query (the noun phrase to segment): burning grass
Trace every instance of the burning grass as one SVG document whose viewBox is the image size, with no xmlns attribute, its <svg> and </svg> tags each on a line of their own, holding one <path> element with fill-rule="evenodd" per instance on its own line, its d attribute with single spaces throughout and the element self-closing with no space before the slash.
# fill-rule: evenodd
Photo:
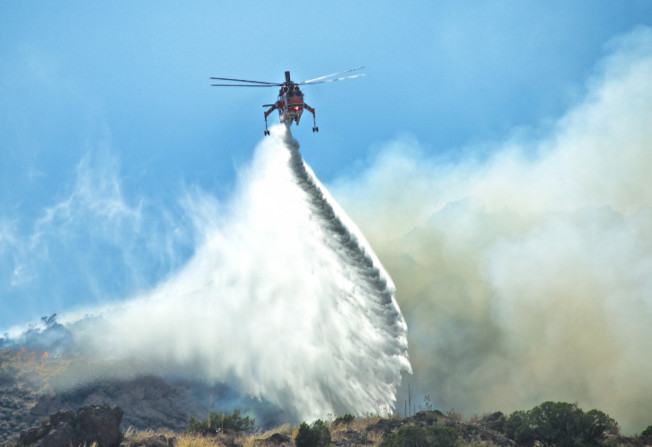
<svg viewBox="0 0 652 447">
<path fill-rule="evenodd" d="M 34 392 L 43 393 L 51 391 L 53 379 L 59 376 L 69 368 L 72 362 L 70 359 L 59 358 L 51 355 L 46 351 L 31 351 L 23 348 L 15 350 L 0 350 L 0 367 L 5 372 L 8 379 L 10 372 L 13 379 L 14 383 L 20 387 L 27 386 Z"/>
</svg>

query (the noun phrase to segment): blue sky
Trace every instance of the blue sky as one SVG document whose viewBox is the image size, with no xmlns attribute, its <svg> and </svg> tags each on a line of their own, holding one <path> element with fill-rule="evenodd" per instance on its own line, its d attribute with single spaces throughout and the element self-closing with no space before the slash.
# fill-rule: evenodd
<svg viewBox="0 0 652 447">
<path fill-rule="evenodd" d="M 50 235 L 53 244 L 60 240 L 63 247 L 50 247 L 46 271 L 31 271 L 30 280 L 17 285 L 14 280 L 23 258 L 40 258 L 35 237 L 47 211 L 70 195 L 79 181 L 79 168 L 89 163 L 120 181 L 115 192 L 132 207 L 165 205 L 174 208 L 184 188 L 200 187 L 220 198 L 229 197 L 238 168 L 249 160 L 264 128 L 261 105 L 275 100 L 275 89 L 211 89 L 209 75 L 278 81 L 288 69 L 297 81 L 365 64 L 365 78 L 305 88 L 306 101 L 316 109 L 320 134 L 311 134 L 309 124 L 294 129 L 304 156 L 321 180 L 327 183 L 343 175 L 354 176 L 370 162 L 382 145 L 402 134 L 414 137 L 429 156 L 458 159 L 464 146 L 489 147 L 516 129 L 541 126 L 559 116 L 584 93 L 586 82 L 613 37 L 652 21 L 652 3 L 647 1 L 589 3 L 581 1 L 412 2 L 399 6 L 394 2 L 308 2 L 285 9 L 272 2 L 120 2 L 3 2 L 0 32 L 0 155 L 0 216 L 4 230 L 0 246 L 0 327 L 31 320 L 40 313 L 60 311 L 74 302 L 119 295 L 137 286 L 128 277 L 117 238 L 96 244 L 87 226 L 77 242 Z M 105 256 L 121 274 L 112 282 L 102 274 L 75 288 L 59 278 L 79 274 L 79 269 L 52 271 L 52 264 L 99 262 Z M 141 269 L 141 286 L 155 281 L 183 260 L 149 261 Z M 134 235 L 133 249 L 144 240 Z M 191 243 L 186 240 L 176 248 L 185 246 L 187 254 Z M 148 225 L 164 226 L 158 217 Z M 79 251 L 92 253 L 86 261 Z"/>
<path fill-rule="evenodd" d="M 109 5 L 79 2 L 3 2 L 0 48 L 2 59 L 2 126 L 3 152 L 9 152 L 9 163 L 3 163 L 3 178 L 13 180 L 3 187 L 3 199 L 14 198 L 19 185 L 22 197 L 45 199 L 58 186 L 94 140 L 108 137 L 115 152 L 119 153 L 126 178 L 154 175 L 157 181 L 174 182 L 181 178 L 217 190 L 233 179 L 233 164 L 247 159 L 263 128 L 261 105 L 275 98 L 274 89 L 209 89 L 208 76 L 239 77 L 275 81 L 288 69 L 297 81 L 365 64 L 367 78 L 306 89 L 306 100 L 317 109 L 320 134 L 312 136 L 308 125 L 297 130 L 305 146 L 304 155 L 325 181 L 373 153 L 375 145 L 408 131 L 435 152 L 446 152 L 471 142 L 499 139 L 515 127 L 530 126 L 559 115 L 580 93 L 607 40 L 651 19 L 650 2 L 496 2 L 412 2 L 399 8 L 395 2 L 333 2 L 326 5 L 310 2 L 284 10 L 272 2 L 245 2 L 239 5 L 212 1 L 180 5 L 175 2 L 114 2 Z M 37 181 L 18 174 L 26 168 L 46 175 Z"/>
<path fill-rule="evenodd" d="M 181 236 L 175 243 L 181 259 L 165 259 L 141 246 L 146 238 L 136 234 L 130 242 L 133 252 L 146 252 L 159 261 L 141 261 L 140 280 L 127 280 L 124 251 L 114 234 L 96 243 L 87 224 L 76 223 L 85 235 L 69 241 L 50 233 L 49 258 L 23 282 L 14 282 L 21 257 L 40 257 L 36 237 L 48 211 L 74 194 L 83 166 L 92 165 L 106 180 L 88 178 L 89 183 L 121 198 L 132 208 L 174 208 L 186 189 L 199 187 L 222 199 L 229 196 L 239 167 L 247 162 L 264 129 L 261 105 L 275 99 L 275 89 L 211 89 L 209 75 L 278 81 L 288 69 L 297 81 L 365 64 L 365 78 L 305 88 L 306 101 L 316 109 L 320 134 L 312 134 L 308 124 L 292 130 L 302 145 L 302 155 L 326 184 L 342 176 L 354 176 L 374 159 L 380 147 L 400 135 L 410 135 L 427 155 L 455 160 L 467 154 L 459 148 L 475 145 L 486 151 L 515 130 L 544 128 L 585 94 L 587 79 L 595 73 L 611 39 L 652 21 L 652 1 L 467 2 L 413 2 L 399 6 L 394 2 L 309 2 L 286 9 L 273 2 L 197 2 L 181 5 L 176 2 L 3 2 L 0 35 L 0 154 L 0 217 L 4 230 L 0 247 L 0 327 L 32 320 L 41 313 L 60 311 L 75 302 L 119 295 L 154 282 L 183 261 L 193 243 Z M 79 274 L 80 269 L 53 270 L 52 264 L 99 262 L 104 257 L 120 273 L 113 282 L 97 272 L 76 288 L 60 277 Z M 157 215 L 148 225 L 164 228 L 166 220 Z"/>
</svg>

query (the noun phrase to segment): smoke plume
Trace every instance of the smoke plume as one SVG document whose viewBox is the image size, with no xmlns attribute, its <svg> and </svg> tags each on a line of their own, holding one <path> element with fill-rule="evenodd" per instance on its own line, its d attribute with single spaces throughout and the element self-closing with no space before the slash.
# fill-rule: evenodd
<svg viewBox="0 0 652 447">
<path fill-rule="evenodd" d="M 546 400 L 576 401 L 582 406 L 601 409 L 617 419 L 626 431 L 639 431 L 652 422 L 652 186 L 652 31 L 641 28 L 608 44 L 609 53 L 588 84 L 585 98 L 552 125 L 529 131 L 521 130 L 483 159 L 475 148 L 464 148 L 455 162 L 426 157 L 417 141 L 401 137 L 386 147 L 368 170 L 352 179 L 340 179 L 331 190 L 361 227 L 397 284 L 397 297 L 409 326 L 410 354 L 415 376 L 411 379 L 413 393 L 428 394 L 436 406 L 468 413 L 501 410 L 527 409 Z"/>
<path fill-rule="evenodd" d="M 284 126 L 275 126 L 271 136 L 259 145 L 250 167 L 241 172 L 239 189 L 229 205 L 220 206 L 208 195 L 196 193 L 186 204 L 203 239 L 185 267 L 152 290 L 116 306 L 93 312 L 95 318 L 86 318 L 68 326 L 84 354 L 114 365 L 103 374 L 120 375 L 116 370 L 144 373 L 180 373 L 211 381 L 227 382 L 245 394 L 266 400 L 305 420 L 335 414 L 392 411 L 402 371 L 411 370 L 407 355 L 407 328 L 393 295 L 393 284 L 360 233 L 328 195 L 299 155 L 298 146 Z"/>
</svg>

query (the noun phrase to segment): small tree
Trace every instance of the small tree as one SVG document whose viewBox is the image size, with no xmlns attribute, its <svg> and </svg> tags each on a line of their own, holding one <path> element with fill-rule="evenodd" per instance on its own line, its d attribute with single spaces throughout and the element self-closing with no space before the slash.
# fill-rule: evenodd
<svg viewBox="0 0 652 447">
<path fill-rule="evenodd" d="M 193 416 L 191 416 L 189 421 L 189 425 L 187 431 L 188 433 L 199 434 L 205 436 L 209 433 L 209 427 L 208 420 L 203 421 L 199 420 Z"/>
<path fill-rule="evenodd" d="M 57 323 L 56 318 L 57 320 L 57 315 L 56 313 L 49 316 L 45 316 L 41 318 L 41 319 L 46 327 L 48 328 L 56 325 Z"/>
<path fill-rule="evenodd" d="M 505 421 L 504 428 L 505 434 L 519 444 L 526 447 L 533 446 L 537 441 L 541 446 L 558 447 L 593 446 L 601 445 L 607 434 L 618 434 L 617 422 L 599 410 L 592 410 L 585 413 L 575 404 L 560 402 L 545 402 L 540 405 L 526 412 L 516 411 Z"/>
<path fill-rule="evenodd" d="M 295 438 L 296 447 L 324 447 L 329 445 L 331 439 L 329 430 L 326 424 L 321 420 L 317 420 L 310 426 L 304 422 L 301 423 L 299 430 Z"/>
<path fill-rule="evenodd" d="M 347 425 L 351 423 L 355 418 L 354 416 L 350 414 L 346 414 L 346 415 L 339 417 L 338 417 L 333 421 L 333 425 Z"/>
<path fill-rule="evenodd" d="M 516 411 L 507 418 L 504 424 L 504 432 L 507 437 L 517 442 L 517 444 L 525 446 L 533 445 L 536 440 L 535 434 L 529 425 L 528 418 L 528 413 L 524 411 Z"/>
</svg>

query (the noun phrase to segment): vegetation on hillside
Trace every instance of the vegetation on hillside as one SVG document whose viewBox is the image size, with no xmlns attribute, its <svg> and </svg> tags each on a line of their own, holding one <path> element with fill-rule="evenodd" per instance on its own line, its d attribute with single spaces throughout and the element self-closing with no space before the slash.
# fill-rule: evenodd
<svg viewBox="0 0 652 447">
<path fill-rule="evenodd" d="M 16 380 L 16 376 L 19 371 L 14 367 L 10 365 L 5 367 L 0 366 L 0 386 L 5 386 L 14 384 Z"/>
<path fill-rule="evenodd" d="M 593 409 L 585 413 L 577 404 L 561 402 L 545 402 L 528 411 L 517 411 L 511 414 L 504 423 L 504 433 L 520 446 L 528 447 L 538 445 L 545 447 L 601 446 L 609 435 L 616 436 L 619 431 L 617 422 L 601 411 Z"/>
<path fill-rule="evenodd" d="M 238 446 L 249 447 L 272 445 L 290 447 L 363 446 L 367 447 L 520 446 L 526 447 L 569 446 L 628 446 L 635 447 L 652 446 L 652 424 L 636 436 L 623 437 L 615 420 L 597 408 L 585 412 L 577 403 L 545 402 L 531 409 L 516 411 L 508 415 L 498 412 L 466 420 L 455 411 L 441 412 L 433 409 L 430 399 L 426 400 L 425 410 L 407 417 L 372 415 L 358 417 L 348 414 L 327 420 L 306 421 L 294 427 L 286 426 L 265 432 L 256 431 L 256 422 L 251 416 L 251 409 L 236 410 L 231 413 L 211 412 L 206 419 L 189 418 L 185 405 L 195 396 L 182 384 L 169 386 L 163 379 L 139 378 L 123 382 L 95 382 L 57 394 L 51 392 L 50 382 L 70 366 L 72 360 L 18 347 L 10 350 L 0 349 L 0 446 L 13 446 L 20 432 L 38 424 L 38 418 L 60 410 L 62 404 L 73 410 L 83 401 L 105 399 L 107 404 L 124 406 L 126 427 L 133 424 L 136 428 L 127 430 L 123 447 L 149 446 L 202 447 Z M 168 427 L 169 431 L 150 431 L 157 427 Z M 172 426 L 169 422 L 178 416 L 178 425 Z M 259 421 L 260 426 L 271 427 L 269 423 Z M 138 413 L 142 418 L 133 418 Z"/>
<path fill-rule="evenodd" d="M 238 437 L 227 437 L 219 432 L 207 430 L 207 426 L 215 425 L 216 415 L 204 421 L 191 420 L 191 428 L 184 435 L 186 440 L 175 445 L 179 447 L 202 445 L 190 440 L 189 435 L 213 439 L 206 441 L 217 447 L 224 445 L 258 446 L 271 445 L 305 447 L 350 446 L 391 447 L 460 447 L 469 446 L 480 447 L 505 446 L 540 447 L 627 446 L 652 446 L 652 424 L 638 436 L 621 438 L 616 421 L 600 410 L 583 411 L 576 403 L 556 402 L 545 402 L 529 410 L 512 412 L 508 417 L 499 412 L 465 420 L 455 412 L 423 411 L 406 418 L 373 416 L 362 418 L 347 415 L 335 418 L 332 422 L 317 420 L 311 423 L 303 422 L 293 429 L 284 428 L 279 430 Z M 229 417 L 235 421 L 242 420 L 237 411 Z M 252 428 L 253 423 L 235 424 L 235 426 Z"/>
<path fill-rule="evenodd" d="M 211 412 L 207 418 L 203 420 L 199 420 L 191 416 L 187 431 L 192 434 L 197 434 L 205 436 L 210 435 L 215 435 L 219 433 L 232 432 L 238 433 L 245 432 L 252 432 L 255 424 L 255 419 L 251 418 L 247 416 L 243 417 L 239 414 L 241 410 L 237 409 L 230 415 L 222 413 Z"/>
<path fill-rule="evenodd" d="M 331 444 L 331 436 L 329 427 L 323 420 L 317 420 L 309 426 L 304 422 L 300 424 L 295 440 L 296 447 L 325 447 Z"/>
<path fill-rule="evenodd" d="M 380 447 L 455 447 L 459 445 L 459 433 L 455 428 L 447 426 L 433 426 L 425 428 L 414 425 L 408 425 L 401 428 L 398 432 L 391 435 L 380 444 Z"/>
</svg>

